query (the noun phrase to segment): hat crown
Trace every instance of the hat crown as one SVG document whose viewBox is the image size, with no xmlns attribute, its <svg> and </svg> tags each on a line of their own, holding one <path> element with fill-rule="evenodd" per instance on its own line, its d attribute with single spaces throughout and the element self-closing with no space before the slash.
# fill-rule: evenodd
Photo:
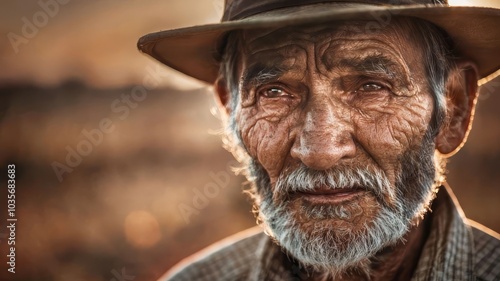
<svg viewBox="0 0 500 281">
<path fill-rule="evenodd" d="M 266 0 L 262 1 L 254 0 L 225 0 L 224 15 L 223 13 L 222 21 L 228 21 L 242 19 L 257 14 L 277 9 L 291 7 L 334 2 L 345 3 L 369 4 L 378 5 L 390 5 L 394 6 L 403 5 L 427 4 L 438 5 L 447 5 L 447 0 Z"/>
</svg>

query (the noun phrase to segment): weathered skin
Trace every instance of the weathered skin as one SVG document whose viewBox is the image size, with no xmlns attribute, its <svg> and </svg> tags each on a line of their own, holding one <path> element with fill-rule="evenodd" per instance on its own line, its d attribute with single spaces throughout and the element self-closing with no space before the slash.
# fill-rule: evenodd
<svg viewBox="0 0 500 281">
<path fill-rule="evenodd" d="M 324 170 L 340 164 L 349 165 L 379 165 L 393 183 L 398 166 L 398 158 L 410 147 L 419 145 L 428 127 L 433 108 L 433 100 L 426 84 L 424 68 L 421 55 L 412 48 L 408 39 L 398 36 L 401 32 L 392 31 L 381 34 L 347 34 L 345 26 L 328 30 L 315 28 L 289 31 L 247 33 L 245 37 L 247 49 L 243 57 L 242 68 L 247 69 L 257 65 L 284 69 L 283 75 L 262 81 L 249 81 L 243 77 L 240 90 L 242 98 L 238 121 L 244 143 L 251 156 L 259 161 L 267 171 L 273 184 L 284 170 L 301 162 L 313 169 Z M 375 69 L 356 69 L 360 60 L 373 55 L 382 56 L 393 63 L 388 73 Z M 409 66 L 412 70 L 410 79 Z"/>
<path fill-rule="evenodd" d="M 237 108 L 237 123 L 245 146 L 251 157 L 258 161 L 266 170 L 273 186 L 280 175 L 285 174 L 302 163 L 315 170 L 326 170 L 340 165 L 356 167 L 374 166 L 380 168 L 394 185 L 400 169 L 400 158 L 405 151 L 419 146 L 429 126 L 433 111 L 433 98 L 428 86 L 422 52 L 416 48 L 413 39 L 403 28 L 393 25 L 375 33 L 352 32 L 364 23 L 351 23 L 347 24 L 272 30 L 247 31 L 243 33 L 244 49 L 240 57 L 239 88 L 241 101 Z M 416 260 L 407 252 L 416 252 L 421 246 L 424 225 L 414 229 L 405 238 L 408 242 L 390 254 L 383 266 L 375 268 L 374 280 L 408 279 Z M 446 153 L 453 151 L 462 143 L 468 128 L 472 103 L 468 100 L 459 100 L 460 104 L 452 108 L 467 109 L 455 120 L 451 111 L 448 119 L 452 123 L 449 130 L 440 134 L 437 140 L 438 149 Z M 352 221 L 336 222 L 349 224 L 353 229 L 360 228 L 377 214 L 378 208 L 375 197 L 368 192 L 356 200 L 363 211 L 359 216 L 351 216 Z M 218 88 L 222 102 L 227 101 L 226 93 Z M 303 227 L 308 227 L 307 218 L 295 218 L 303 221 Z M 477 88 L 471 87 L 468 95 L 473 96 Z M 302 203 L 296 202 L 294 206 L 299 209 Z M 403 261 L 407 266 L 403 269 L 399 268 Z"/>
</svg>

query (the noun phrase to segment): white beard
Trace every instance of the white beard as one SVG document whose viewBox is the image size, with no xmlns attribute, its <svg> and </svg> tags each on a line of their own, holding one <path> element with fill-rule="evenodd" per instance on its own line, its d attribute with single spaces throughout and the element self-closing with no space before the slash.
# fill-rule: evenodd
<svg viewBox="0 0 500 281">
<path fill-rule="evenodd" d="M 383 172 L 374 168 L 338 168 L 327 171 L 318 171 L 302 166 L 286 176 L 280 176 L 273 190 L 268 176 L 263 167 L 253 162 L 249 166 L 251 179 L 255 184 L 253 193 L 259 222 L 270 236 L 302 265 L 317 272 L 323 272 L 325 279 L 355 271 L 370 275 L 368 260 L 383 248 L 398 243 L 417 219 L 423 216 L 434 197 L 437 186 L 435 182 L 434 145 L 425 139 L 421 148 L 407 153 L 402 159 L 402 168 L 393 186 Z M 303 205 L 298 208 L 292 209 L 293 200 L 289 200 L 290 193 L 298 191 L 309 191 L 319 186 L 327 186 L 331 189 L 355 186 L 365 187 L 376 200 L 364 200 L 363 208 L 359 205 L 363 198 L 340 205 Z M 373 218 L 364 218 L 363 210 L 367 208 L 366 203 L 377 210 Z M 356 228 L 349 222 L 356 217 L 366 219 L 364 223 Z"/>
</svg>

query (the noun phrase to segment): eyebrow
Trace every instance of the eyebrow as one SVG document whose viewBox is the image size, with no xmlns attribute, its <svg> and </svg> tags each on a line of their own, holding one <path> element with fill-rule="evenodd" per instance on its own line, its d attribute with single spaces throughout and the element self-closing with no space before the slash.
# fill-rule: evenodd
<svg viewBox="0 0 500 281">
<path fill-rule="evenodd" d="M 405 70 L 406 68 L 396 61 L 386 56 L 378 54 L 367 55 L 367 56 L 360 57 L 342 58 L 326 68 L 332 69 L 335 68 L 346 69 L 350 69 L 361 74 L 377 76 L 384 76 L 390 79 L 396 79 L 402 82 L 409 83 L 410 80 L 408 74 Z M 264 63 L 255 63 L 244 70 L 241 81 L 244 87 L 254 86 L 264 84 L 282 77 L 288 70 L 284 67 L 276 65 L 268 65 Z"/>
<path fill-rule="evenodd" d="M 276 79 L 284 75 L 287 70 L 282 67 L 274 65 L 269 66 L 261 63 L 256 63 L 247 68 L 244 72 L 242 76 L 242 81 L 243 85 L 248 86 L 253 86 L 265 83 Z"/>
<path fill-rule="evenodd" d="M 405 68 L 398 63 L 391 59 L 383 55 L 368 55 L 368 56 L 357 58 L 347 58 L 341 59 L 335 67 L 346 68 L 351 69 L 359 73 L 370 75 L 375 75 L 379 76 L 382 75 L 386 76 L 390 78 L 396 78 L 401 76 L 402 74 L 404 78 L 407 78 L 407 74 L 404 70 Z"/>
</svg>

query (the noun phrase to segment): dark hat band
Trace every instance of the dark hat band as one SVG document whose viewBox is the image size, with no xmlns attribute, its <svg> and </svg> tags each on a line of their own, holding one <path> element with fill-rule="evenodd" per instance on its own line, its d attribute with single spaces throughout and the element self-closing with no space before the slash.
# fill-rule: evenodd
<svg viewBox="0 0 500 281">
<path fill-rule="evenodd" d="M 245 0 L 226 0 L 225 5 L 225 10 L 221 21 L 229 21 L 242 19 L 257 14 L 277 9 L 323 3 L 341 2 L 381 5 L 391 5 L 395 6 L 402 5 L 428 4 L 437 5 L 435 4 L 447 5 L 447 0 L 269 0 L 265 1 Z"/>
</svg>

